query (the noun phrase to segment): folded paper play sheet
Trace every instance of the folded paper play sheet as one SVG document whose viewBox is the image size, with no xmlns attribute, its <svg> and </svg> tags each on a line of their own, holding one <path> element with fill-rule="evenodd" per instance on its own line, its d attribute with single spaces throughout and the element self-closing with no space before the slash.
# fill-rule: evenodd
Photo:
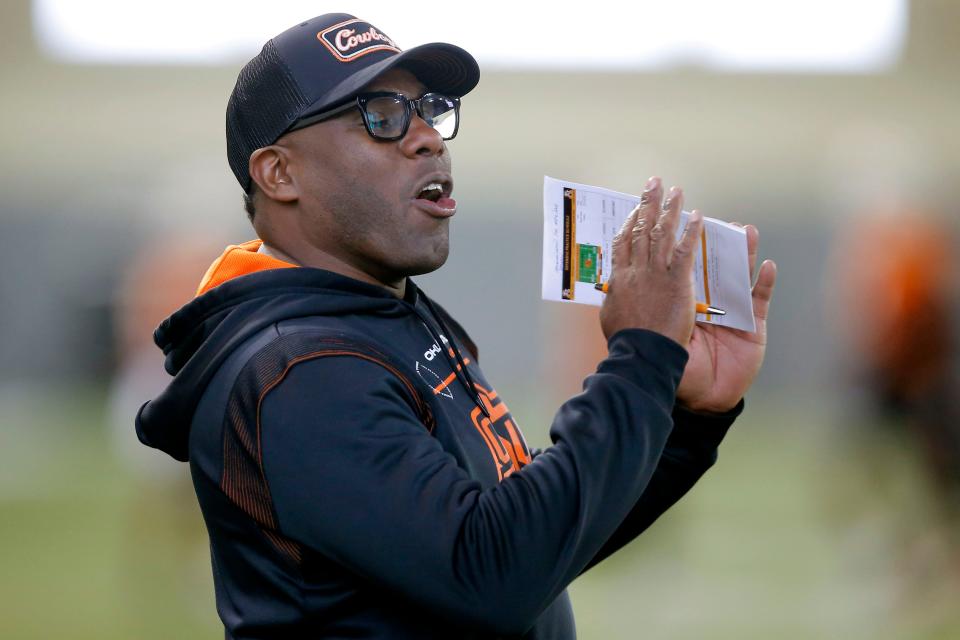
<svg viewBox="0 0 960 640">
<path fill-rule="evenodd" d="M 639 203 L 641 197 L 592 186 L 544 177 L 544 218 L 542 294 L 544 300 L 600 306 L 605 294 L 595 288 L 595 284 L 606 282 L 611 272 L 611 252 L 613 239 L 630 213 Z M 751 297 L 746 233 L 743 228 L 706 216 L 695 266 L 697 301 L 725 311 L 726 315 L 698 314 L 696 320 L 753 332 L 755 328 Z M 682 219 L 677 232 L 678 239 L 691 214 L 682 211 Z"/>
</svg>

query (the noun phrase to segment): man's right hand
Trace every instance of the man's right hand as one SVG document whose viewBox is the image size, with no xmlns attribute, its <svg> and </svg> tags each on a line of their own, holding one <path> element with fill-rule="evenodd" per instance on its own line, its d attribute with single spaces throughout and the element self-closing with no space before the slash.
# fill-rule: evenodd
<svg viewBox="0 0 960 640">
<path fill-rule="evenodd" d="M 692 212 L 680 241 L 675 241 L 682 205 L 682 191 L 674 186 L 661 206 L 663 195 L 660 179 L 654 176 L 648 181 L 640 203 L 628 217 L 613 242 L 611 275 L 608 281 L 608 291 L 600 311 L 601 328 L 607 340 L 619 330 L 630 328 L 647 329 L 661 334 L 687 348 L 694 327 L 695 307 L 693 265 L 703 225 L 702 216 L 696 211 Z"/>
</svg>

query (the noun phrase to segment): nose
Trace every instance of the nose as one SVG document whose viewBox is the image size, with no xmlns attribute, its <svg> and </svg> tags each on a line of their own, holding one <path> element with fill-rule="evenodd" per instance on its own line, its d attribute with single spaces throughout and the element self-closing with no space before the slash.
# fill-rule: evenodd
<svg viewBox="0 0 960 640">
<path fill-rule="evenodd" d="M 418 114 L 414 112 L 407 133 L 400 141 L 400 150 L 409 157 L 443 155 L 445 148 L 444 143 L 440 133 L 426 123 Z"/>
</svg>

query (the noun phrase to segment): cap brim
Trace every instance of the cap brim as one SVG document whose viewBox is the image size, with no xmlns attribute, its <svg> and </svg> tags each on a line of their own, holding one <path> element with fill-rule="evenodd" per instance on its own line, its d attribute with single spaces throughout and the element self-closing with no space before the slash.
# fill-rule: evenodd
<svg viewBox="0 0 960 640">
<path fill-rule="evenodd" d="M 350 76 L 303 110 L 299 117 L 301 118 L 316 114 L 343 103 L 356 95 L 368 84 L 387 71 L 397 68 L 407 69 L 431 91 L 458 96 L 464 96 L 478 84 L 480 74 L 478 64 L 471 54 L 459 47 L 446 43 L 430 43 L 415 47 L 376 63 Z"/>
</svg>

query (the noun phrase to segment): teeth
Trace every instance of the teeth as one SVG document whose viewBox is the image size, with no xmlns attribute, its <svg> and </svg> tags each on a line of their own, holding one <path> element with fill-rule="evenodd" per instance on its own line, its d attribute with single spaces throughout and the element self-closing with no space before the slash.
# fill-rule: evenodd
<svg viewBox="0 0 960 640">
<path fill-rule="evenodd" d="M 434 182 L 425 186 L 418 196 L 419 198 L 423 198 L 436 203 L 442 196 L 443 192 L 442 184 Z"/>
</svg>

